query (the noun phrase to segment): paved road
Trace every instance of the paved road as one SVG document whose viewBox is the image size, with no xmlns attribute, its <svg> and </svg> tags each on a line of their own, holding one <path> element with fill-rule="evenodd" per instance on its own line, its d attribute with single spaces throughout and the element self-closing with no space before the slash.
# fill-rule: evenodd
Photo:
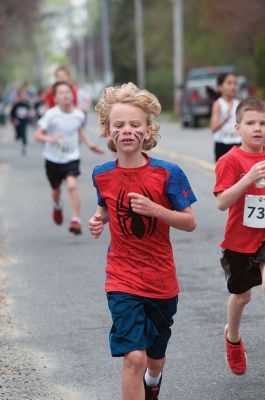
<svg viewBox="0 0 265 400">
<path fill-rule="evenodd" d="M 109 239 L 107 229 L 99 240 L 93 241 L 86 232 L 80 237 L 73 237 L 68 233 L 66 223 L 61 227 L 54 226 L 50 217 L 51 207 L 48 185 L 45 178 L 41 156 L 41 145 L 33 142 L 31 133 L 29 151 L 26 157 L 22 157 L 9 129 L 0 129 L 0 216 L 1 242 L 0 275 L 0 308 L 1 318 L 0 333 L 1 349 L 0 372 L 0 400 L 120 400 L 120 379 L 121 361 L 110 357 L 108 346 L 108 334 L 110 319 L 103 290 L 105 255 Z M 162 123 L 159 153 L 173 156 L 186 171 L 199 201 L 194 207 L 198 222 L 198 229 L 193 233 L 172 232 L 172 239 L 181 289 L 179 307 L 168 352 L 168 359 L 160 399 L 176 400 L 264 400 L 264 373 L 265 369 L 264 330 L 264 299 L 259 288 L 255 289 L 252 303 L 248 307 L 242 326 L 242 330 L 248 352 L 249 370 L 244 377 L 233 376 L 226 367 L 224 352 L 223 332 L 227 294 L 224 279 L 218 265 L 219 254 L 218 243 L 221 239 L 226 215 L 217 211 L 211 193 L 214 181 L 213 173 L 207 165 L 212 163 L 212 145 L 210 135 L 206 129 L 190 130 L 180 130 L 176 124 Z M 78 179 L 82 201 L 82 218 L 85 223 L 94 210 L 96 198 L 90 179 L 91 170 L 94 165 L 110 158 L 109 152 L 100 158 L 82 148 L 82 176 Z M 94 115 L 90 115 L 88 128 L 94 140 L 105 145 L 97 138 L 98 130 Z M 64 193 L 66 220 L 70 218 L 68 200 Z M 194 156 L 208 162 L 206 166 L 196 164 Z M 191 159 L 183 159 L 179 155 L 190 155 Z"/>
</svg>

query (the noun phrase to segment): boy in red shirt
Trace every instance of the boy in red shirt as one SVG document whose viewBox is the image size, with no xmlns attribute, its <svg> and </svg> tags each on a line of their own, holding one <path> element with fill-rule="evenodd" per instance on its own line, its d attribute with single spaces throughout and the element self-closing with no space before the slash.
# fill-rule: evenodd
<svg viewBox="0 0 265 400">
<path fill-rule="evenodd" d="M 59 66 L 55 71 L 55 81 L 58 82 L 68 82 L 70 86 L 71 84 L 71 88 L 73 95 L 73 100 L 74 106 L 77 106 L 77 87 L 73 85 L 72 84 L 69 70 L 65 67 L 63 66 Z M 47 92 L 45 98 L 45 104 L 47 109 L 51 108 L 55 106 L 56 106 L 56 100 L 54 94 L 53 88 L 52 87 L 47 90 Z"/>
<path fill-rule="evenodd" d="M 264 146 L 265 138 L 265 102 L 255 98 L 249 98 L 242 101 L 237 108 L 235 129 L 241 136 L 243 144 L 239 147 L 234 147 L 218 160 L 216 167 L 216 182 L 214 190 L 218 208 L 223 211 L 229 209 L 229 214 L 224 239 L 220 245 L 223 249 L 223 255 L 221 259 L 222 266 L 227 276 L 227 286 L 230 293 L 227 309 L 227 324 L 225 328 L 225 335 L 228 365 L 234 374 L 241 375 L 246 371 L 247 365 L 246 353 L 239 330 L 241 319 L 245 305 L 250 301 L 252 287 L 262 284 L 263 291 L 265 292 L 265 183 L 265 150 Z"/>
<path fill-rule="evenodd" d="M 101 234 L 105 223 L 109 222 L 111 241 L 107 257 L 106 280 L 105 288 L 112 317 L 113 323 L 110 333 L 110 344 L 112 357 L 124 357 L 122 391 L 124 400 L 153 400 L 158 399 L 167 344 L 171 334 L 171 327 L 176 310 L 179 291 L 169 234 L 169 226 L 186 231 L 193 231 L 196 225 L 191 206 L 196 200 L 185 174 L 178 166 L 165 161 L 150 158 L 143 150 L 148 150 L 156 145 L 159 127 L 153 119 L 160 114 L 161 107 L 156 97 L 148 91 L 138 89 L 132 82 L 115 88 L 111 87 L 105 89 L 96 107 L 103 130 L 103 136 L 107 138 L 109 148 L 117 154 L 117 159 L 95 168 L 93 172 L 93 180 L 98 194 L 98 207 L 96 213 L 89 221 L 89 228 L 94 238 L 98 238 Z"/>
</svg>

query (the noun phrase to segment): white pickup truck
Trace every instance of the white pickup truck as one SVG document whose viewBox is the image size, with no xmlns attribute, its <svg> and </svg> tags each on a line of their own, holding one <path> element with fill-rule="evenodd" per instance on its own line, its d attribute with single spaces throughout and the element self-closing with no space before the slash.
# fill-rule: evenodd
<svg viewBox="0 0 265 400">
<path fill-rule="evenodd" d="M 213 101 L 209 95 L 207 87 L 217 90 L 217 78 L 220 73 L 232 73 L 237 76 L 238 86 L 238 93 L 237 97 L 240 99 L 246 98 L 249 94 L 249 83 L 245 76 L 238 75 L 235 67 L 231 66 L 219 66 L 217 67 L 205 67 L 192 69 L 189 73 L 184 85 L 183 90 L 180 107 L 181 120 L 182 126 L 187 126 L 198 127 L 201 119 L 210 117 L 212 104 Z"/>
</svg>

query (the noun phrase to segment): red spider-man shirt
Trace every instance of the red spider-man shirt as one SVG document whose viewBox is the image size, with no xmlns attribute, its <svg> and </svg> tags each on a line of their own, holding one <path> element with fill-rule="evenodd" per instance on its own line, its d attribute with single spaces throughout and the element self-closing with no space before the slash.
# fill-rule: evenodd
<svg viewBox="0 0 265 400">
<path fill-rule="evenodd" d="M 99 205 L 108 209 L 111 241 L 107 256 L 106 279 L 105 288 L 106 292 L 115 291 L 129 293 L 152 298 L 172 298 L 178 294 L 179 289 L 172 249 L 169 237 L 169 226 L 156 218 L 143 216 L 132 212 L 127 194 L 131 192 L 136 192 L 169 209 L 180 211 L 191 205 L 196 199 L 184 173 L 178 166 L 165 161 L 150 158 L 146 155 L 148 161 L 146 165 L 138 168 L 123 168 L 118 166 L 116 161 L 112 161 L 100 166 L 95 167 L 93 174 L 93 181 L 97 191 Z"/>
</svg>

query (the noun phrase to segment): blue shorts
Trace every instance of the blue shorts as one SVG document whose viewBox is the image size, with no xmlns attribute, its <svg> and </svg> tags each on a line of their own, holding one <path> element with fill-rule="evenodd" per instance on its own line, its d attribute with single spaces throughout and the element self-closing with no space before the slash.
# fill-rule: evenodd
<svg viewBox="0 0 265 400">
<path fill-rule="evenodd" d="M 178 296 L 168 299 L 155 299 L 119 292 L 107 292 L 108 305 L 112 316 L 113 323 L 109 337 L 111 353 L 113 357 L 120 357 L 129 352 L 137 350 L 146 350 L 147 356 L 153 359 L 160 359 L 164 357 L 169 339 L 171 335 L 171 327 L 173 323 L 173 316 L 177 310 Z"/>
</svg>

